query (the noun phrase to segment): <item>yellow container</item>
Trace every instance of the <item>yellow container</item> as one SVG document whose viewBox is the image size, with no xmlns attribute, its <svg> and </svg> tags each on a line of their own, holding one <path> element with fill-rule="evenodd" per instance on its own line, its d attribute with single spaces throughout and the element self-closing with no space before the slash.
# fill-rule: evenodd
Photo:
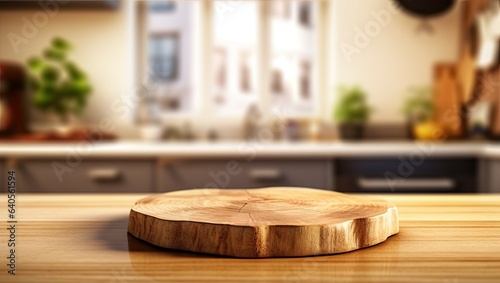
<svg viewBox="0 0 500 283">
<path fill-rule="evenodd" d="M 428 122 L 423 122 L 417 123 L 413 125 L 413 132 L 416 140 L 442 140 L 446 139 L 446 132 L 440 125 L 433 121 L 426 121 Z"/>
</svg>

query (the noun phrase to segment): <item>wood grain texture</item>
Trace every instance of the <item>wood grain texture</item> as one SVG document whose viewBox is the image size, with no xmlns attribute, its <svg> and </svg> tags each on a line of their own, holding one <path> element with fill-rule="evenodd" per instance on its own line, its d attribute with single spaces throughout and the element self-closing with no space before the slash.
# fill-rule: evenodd
<svg viewBox="0 0 500 283">
<path fill-rule="evenodd" d="M 18 268 L 16 276 L 8 276 L 4 258 L 0 272 L 0 282 L 29 282 L 46 283 L 87 282 L 106 283 L 129 282 L 340 282 L 417 282 L 465 283 L 500 282 L 500 195 L 384 195 L 368 196 L 386 200 L 398 206 L 400 222 L 400 232 L 381 244 L 352 252 L 328 256 L 283 258 L 245 259 L 231 258 L 168 250 L 148 244 L 127 234 L 128 216 L 134 202 L 147 195 L 133 194 L 18 194 L 17 248 Z M 0 255 L 6 258 L 8 231 L 2 227 L 0 231 Z M 8 213 L 1 213 L 0 220 L 6 223 Z M 0 200 L 7 200 L 6 194 L 0 194 Z"/>
<path fill-rule="evenodd" d="M 459 119 L 462 103 L 459 91 L 459 86 L 457 80 L 457 67 L 453 64 L 436 64 L 434 67 L 434 120 L 438 123 L 440 131 L 443 132 L 442 136 L 446 139 L 455 139 L 462 136 L 462 121 Z M 457 117 L 457 119 L 450 119 L 450 117 Z"/>
<path fill-rule="evenodd" d="M 470 105 L 475 100 L 477 95 L 474 91 L 477 86 L 477 77 L 478 73 L 476 69 L 476 52 L 472 47 L 476 44 L 471 37 L 471 28 L 477 17 L 478 13 L 489 5 L 490 0 L 476 0 L 472 1 L 460 1 L 461 8 L 460 25 L 461 23 L 460 32 L 460 53 L 457 65 L 457 76 L 460 95 L 461 93 L 461 102 L 465 105 Z"/>
<path fill-rule="evenodd" d="M 179 250 L 248 258 L 306 256 L 341 253 L 371 246 L 382 242 L 399 231 L 397 210 L 395 206 L 383 200 L 371 199 L 324 190 L 282 187 L 278 188 L 248 189 L 200 189 L 179 191 L 147 197 L 137 202 L 131 210 L 128 231 L 134 236 L 157 246 Z"/>
</svg>

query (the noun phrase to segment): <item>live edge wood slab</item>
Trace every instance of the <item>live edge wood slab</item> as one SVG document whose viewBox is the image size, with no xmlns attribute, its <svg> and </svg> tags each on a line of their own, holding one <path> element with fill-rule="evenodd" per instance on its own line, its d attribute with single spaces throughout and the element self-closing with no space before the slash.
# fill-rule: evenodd
<svg viewBox="0 0 500 283">
<path fill-rule="evenodd" d="M 143 198 L 134 205 L 129 215 L 128 232 L 138 238 L 155 245 L 172 249 L 244 258 L 286 257 L 307 256 L 342 253 L 375 245 L 382 242 L 399 231 L 398 213 L 396 207 L 387 201 L 344 194 L 330 191 L 301 188 L 284 188 L 242 189 L 201 189 L 178 191 Z"/>
</svg>

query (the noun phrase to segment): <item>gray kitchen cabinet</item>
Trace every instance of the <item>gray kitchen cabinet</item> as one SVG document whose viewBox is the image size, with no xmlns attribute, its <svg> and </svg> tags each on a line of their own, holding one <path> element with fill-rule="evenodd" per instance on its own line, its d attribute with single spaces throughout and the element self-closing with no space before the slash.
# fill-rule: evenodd
<svg viewBox="0 0 500 283">
<path fill-rule="evenodd" d="M 410 157 L 399 158 L 393 157 L 385 158 L 340 158 L 335 160 L 335 186 L 338 191 L 350 193 L 459 193 L 473 193 L 477 191 L 477 185 L 478 166 L 476 158 L 429 158 L 425 159 L 420 162 L 410 162 Z"/>
<path fill-rule="evenodd" d="M 484 193 L 500 193 L 500 159 L 485 159 L 480 161 L 480 166 L 481 172 L 479 184 L 479 192 Z"/>
<path fill-rule="evenodd" d="M 154 189 L 154 174 L 155 162 L 151 160 L 84 160 L 78 165 L 73 167 L 64 160 L 22 160 L 17 162 L 16 169 L 18 184 L 18 193 L 27 192 L 31 193 L 44 192 L 53 193 L 57 192 L 72 193 L 98 193 L 96 192 L 108 193 L 152 192 Z"/>
<path fill-rule="evenodd" d="M 256 160 L 252 161 L 240 160 L 181 160 L 169 162 L 162 165 L 159 172 L 158 191 L 161 192 L 184 189 L 197 188 L 253 188 L 277 186 L 284 186 L 307 187 L 323 189 L 331 189 L 331 182 L 332 172 L 331 167 L 332 163 L 330 160 L 322 159 L 313 160 L 307 159 L 296 160 L 280 159 L 278 160 Z"/>
</svg>

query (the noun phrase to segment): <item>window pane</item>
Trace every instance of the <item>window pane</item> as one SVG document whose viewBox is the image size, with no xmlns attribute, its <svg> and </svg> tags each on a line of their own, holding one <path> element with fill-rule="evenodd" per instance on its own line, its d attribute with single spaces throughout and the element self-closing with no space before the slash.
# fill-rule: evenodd
<svg viewBox="0 0 500 283">
<path fill-rule="evenodd" d="M 272 108 L 274 112 L 295 116 L 311 115 L 315 112 L 316 86 L 314 81 L 315 61 L 316 1 L 297 1 L 275 0 L 270 2 L 270 23 L 271 27 L 270 36 L 270 88 Z"/>
<path fill-rule="evenodd" d="M 193 30 L 193 23 L 195 15 L 194 11 L 197 1 L 148 1 L 145 11 L 146 18 L 145 33 L 147 45 L 146 49 L 147 55 L 146 61 L 150 77 L 154 84 L 151 88 L 157 100 L 161 112 L 166 113 L 180 113 L 192 111 L 194 102 L 193 87 L 195 73 L 193 69 L 192 54 L 194 50 L 193 42 L 195 41 Z"/>
<path fill-rule="evenodd" d="M 256 92 L 257 92 L 258 28 L 258 1 L 243 1 L 214 1 L 213 6 L 213 18 L 214 22 L 213 29 L 213 40 L 214 44 L 212 66 L 213 96 L 212 94 L 213 109 L 216 114 L 244 114 L 246 107 L 257 100 Z"/>
<path fill-rule="evenodd" d="M 178 34 L 166 34 L 162 35 L 149 36 L 149 64 L 151 71 L 151 73 L 155 81 L 166 83 L 176 81 L 178 77 L 178 62 L 179 58 L 178 41 Z"/>
</svg>

